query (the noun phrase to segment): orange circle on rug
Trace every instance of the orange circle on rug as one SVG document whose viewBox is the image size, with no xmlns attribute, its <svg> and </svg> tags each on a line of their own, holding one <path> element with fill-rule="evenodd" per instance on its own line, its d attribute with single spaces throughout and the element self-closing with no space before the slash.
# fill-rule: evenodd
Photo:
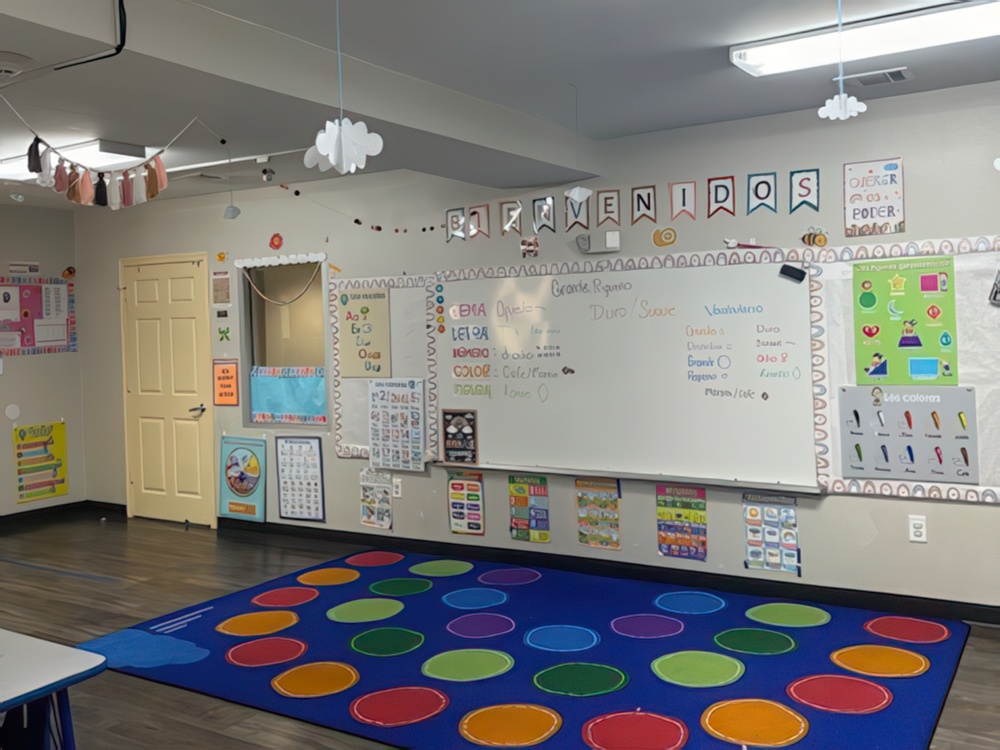
<svg viewBox="0 0 1000 750">
<path fill-rule="evenodd" d="M 394 727 L 414 724 L 432 717 L 444 710 L 450 704 L 447 695 L 440 691 L 427 687 L 407 686 L 382 690 L 366 694 L 354 700 L 349 707 L 350 714 L 356 721 L 382 727 Z"/>
<path fill-rule="evenodd" d="M 926 644 L 942 642 L 950 637 L 950 630 L 942 624 L 915 618 L 899 616 L 882 616 L 865 623 L 864 628 L 869 632 L 885 638 L 912 643 L 921 643 Z"/>
<path fill-rule="evenodd" d="M 525 747 L 540 744 L 554 735 L 562 726 L 562 718 L 558 713 L 546 707 L 532 704 L 501 704 L 473 710 L 466 714 L 459 723 L 459 732 L 464 738 L 478 745 L 492 747 Z"/>
<path fill-rule="evenodd" d="M 360 676 L 356 669 L 350 665 L 339 662 L 315 662 L 294 667 L 272 679 L 271 684 L 275 691 L 287 697 L 296 698 L 307 698 L 320 697 L 339 693 L 351 687 L 358 682 Z"/>
<path fill-rule="evenodd" d="M 922 655 L 912 651 L 891 646 L 863 644 L 842 648 L 832 653 L 830 658 L 835 664 L 851 671 L 869 676 L 890 678 L 895 677 L 912 677 L 921 675 L 929 669 L 930 661 Z"/>
<path fill-rule="evenodd" d="M 285 587 L 283 588 L 275 589 L 259 594 L 251 600 L 252 604 L 265 607 L 294 607 L 311 601 L 319 596 L 318 590 L 310 587 Z"/>
<path fill-rule="evenodd" d="M 215 629 L 221 633 L 237 636 L 261 636 L 273 634 L 292 626 L 299 622 L 298 615 L 292 611 L 284 610 L 276 610 L 272 611 L 254 612 L 234 616 L 218 624 Z"/>
<path fill-rule="evenodd" d="M 688 738 L 688 729 L 683 721 L 653 713 L 638 710 L 601 715 L 585 723 L 582 729 L 582 737 L 587 746 L 596 750 L 636 750 L 644 748 L 663 750 L 676 750 L 685 746 Z"/>
<path fill-rule="evenodd" d="M 732 744 L 760 747 L 783 747 L 793 744 L 801 739 L 808 733 L 809 725 L 805 717 L 780 703 L 771 700 L 750 698 L 722 701 L 711 705 L 701 716 L 701 726 L 712 736 Z"/>
<path fill-rule="evenodd" d="M 297 581 L 302 584 L 314 586 L 333 586 L 346 584 L 358 579 L 361 574 L 356 570 L 341 568 L 323 568 L 309 571 L 298 576 Z"/>
<path fill-rule="evenodd" d="M 356 554 L 345 559 L 344 562 L 351 565 L 359 567 L 379 567 L 391 565 L 404 559 L 404 555 L 399 553 L 375 550 Z"/>
</svg>

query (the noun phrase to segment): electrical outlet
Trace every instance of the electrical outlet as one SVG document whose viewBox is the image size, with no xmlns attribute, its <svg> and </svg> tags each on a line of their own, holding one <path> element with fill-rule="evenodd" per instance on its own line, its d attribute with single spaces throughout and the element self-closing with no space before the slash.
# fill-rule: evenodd
<svg viewBox="0 0 1000 750">
<path fill-rule="evenodd" d="M 401 478 L 395 477 L 397 478 L 393 478 L 393 483 L 392 494 L 394 498 L 398 499 L 402 497 L 402 491 Z"/>
<path fill-rule="evenodd" d="M 908 523 L 909 541 L 917 543 L 927 543 L 927 524 L 925 515 L 914 515 L 912 514 L 908 516 Z"/>
</svg>

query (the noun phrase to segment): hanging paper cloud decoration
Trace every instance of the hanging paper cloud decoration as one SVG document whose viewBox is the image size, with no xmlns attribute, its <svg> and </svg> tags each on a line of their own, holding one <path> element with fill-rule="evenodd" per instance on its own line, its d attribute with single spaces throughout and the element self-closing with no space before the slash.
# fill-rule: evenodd
<svg viewBox="0 0 1000 750">
<path fill-rule="evenodd" d="M 859 114 L 867 111 L 867 106 L 865 103 L 858 101 L 856 97 L 848 95 L 844 93 L 840 93 L 832 98 L 827 100 L 824 106 L 818 110 L 818 115 L 822 118 L 826 118 L 832 120 L 846 120 Z"/>
<path fill-rule="evenodd" d="M 318 132 L 315 144 L 307 150 L 303 162 L 307 168 L 317 167 L 324 172 L 333 167 L 341 174 L 352 173 L 365 167 L 367 158 L 381 153 L 384 141 L 380 135 L 368 132 L 367 126 L 364 122 L 352 123 L 348 117 L 341 120 L 327 121 L 325 129 Z"/>
<path fill-rule="evenodd" d="M 587 188 L 580 186 L 576 186 L 564 192 L 567 198 L 577 203 L 582 203 L 588 199 L 593 193 L 593 191 Z"/>
</svg>

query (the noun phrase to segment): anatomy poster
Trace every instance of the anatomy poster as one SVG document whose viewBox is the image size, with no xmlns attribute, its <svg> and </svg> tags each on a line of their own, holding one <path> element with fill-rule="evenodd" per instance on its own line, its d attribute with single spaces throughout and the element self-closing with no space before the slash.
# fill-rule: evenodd
<svg viewBox="0 0 1000 750">
<path fill-rule="evenodd" d="M 693 559 L 704 561 L 707 556 L 707 531 L 706 488 L 687 485 L 667 483 L 656 485 L 657 533 L 659 554 L 663 556 Z"/>
<path fill-rule="evenodd" d="M 854 263 L 853 270 L 854 331 L 857 385 L 957 385 L 959 381 L 956 324 L 954 256 L 924 256 Z"/>
<path fill-rule="evenodd" d="M 619 528 L 620 514 L 620 485 L 618 479 L 602 478 L 576 478 L 578 525 L 578 538 L 580 543 L 586 546 L 620 551 L 621 545 Z"/>
<path fill-rule="evenodd" d="M 19 504 L 62 496 L 68 494 L 66 436 L 65 423 L 59 422 L 48 424 L 13 427 L 13 446 L 17 479 L 17 500 Z"/>
<path fill-rule="evenodd" d="M 790 497 L 747 492 L 743 496 L 743 505 L 746 557 L 745 568 L 801 574 L 801 557 L 798 542 L 797 517 L 797 499 Z"/>
<path fill-rule="evenodd" d="M 551 542 L 548 487 L 546 477 L 535 475 L 509 475 L 510 532 L 512 540 L 542 543 Z"/>
<path fill-rule="evenodd" d="M 451 532 L 456 534 L 485 535 L 485 516 L 483 490 L 483 474 L 479 472 L 448 472 L 448 495 L 449 523 Z"/>
<path fill-rule="evenodd" d="M 219 516 L 259 522 L 265 522 L 266 452 L 266 443 L 264 439 L 222 436 L 220 463 L 222 470 L 220 481 L 219 506 Z"/>
<path fill-rule="evenodd" d="M 0 356 L 26 355 L 71 352 L 77 349 L 73 284 L 62 279 L 48 278 L 19 277 L 0 277 Z"/>
</svg>

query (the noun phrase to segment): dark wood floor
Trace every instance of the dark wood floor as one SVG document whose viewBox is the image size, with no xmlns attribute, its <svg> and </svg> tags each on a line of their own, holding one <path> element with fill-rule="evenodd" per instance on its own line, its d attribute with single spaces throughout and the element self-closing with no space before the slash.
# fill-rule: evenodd
<svg viewBox="0 0 1000 750">
<path fill-rule="evenodd" d="M 229 531 L 218 533 L 205 529 L 138 519 L 126 522 L 119 513 L 87 507 L 57 513 L 0 518 L 0 627 L 71 645 L 361 549 L 331 541 L 281 534 Z M 78 746 L 83 750 L 127 750 L 143 748 L 178 750 L 259 748 L 348 750 L 385 748 L 379 744 L 193 693 L 110 671 L 70 689 Z M 931 748 L 935 750 L 1000 750 L 1000 629 L 975 624 Z"/>
</svg>

